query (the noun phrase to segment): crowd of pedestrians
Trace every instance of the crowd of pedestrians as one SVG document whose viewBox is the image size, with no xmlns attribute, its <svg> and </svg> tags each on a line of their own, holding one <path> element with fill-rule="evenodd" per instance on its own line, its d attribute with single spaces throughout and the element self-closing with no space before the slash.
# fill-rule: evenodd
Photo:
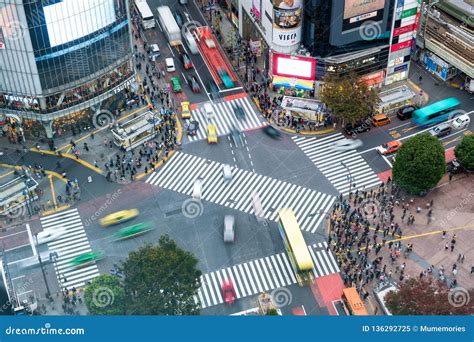
<svg viewBox="0 0 474 342">
<path fill-rule="evenodd" d="M 330 218 L 330 232 L 328 238 L 328 247 L 334 251 L 338 263 L 342 272 L 345 285 L 357 288 L 365 300 L 369 295 L 368 287 L 374 287 L 385 282 L 402 282 L 411 276 L 406 271 L 407 261 L 414 249 L 414 243 L 402 244 L 403 236 L 403 226 L 414 223 L 414 211 L 421 212 L 421 208 L 413 206 L 413 200 L 404 198 L 399 188 L 394 185 L 389 178 L 386 184 L 382 183 L 379 188 L 368 191 L 357 190 L 345 199 L 340 195 L 338 202 L 334 205 Z M 439 266 L 436 272 L 436 267 L 432 265 L 420 273 L 419 277 L 434 276 L 443 281 L 450 287 L 456 287 L 457 264 L 454 263 L 451 274 L 447 275 L 443 265 Z M 426 204 L 427 218 L 430 220 L 433 208 L 433 200 Z M 449 245 L 453 252 L 457 236 L 454 234 Z M 465 261 L 461 253 L 458 259 L 458 263 Z M 443 232 L 443 239 L 446 238 L 447 232 Z"/>
</svg>

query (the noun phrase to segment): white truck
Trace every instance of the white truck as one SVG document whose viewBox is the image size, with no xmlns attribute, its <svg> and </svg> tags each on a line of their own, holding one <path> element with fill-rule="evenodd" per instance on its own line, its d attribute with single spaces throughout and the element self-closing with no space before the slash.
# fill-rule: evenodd
<svg viewBox="0 0 474 342">
<path fill-rule="evenodd" d="M 161 6 L 157 8 L 158 13 L 158 17 L 161 27 L 169 42 L 170 46 L 178 46 L 182 45 L 181 36 L 181 31 L 176 22 L 169 7 L 167 6 Z"/>
</svg>

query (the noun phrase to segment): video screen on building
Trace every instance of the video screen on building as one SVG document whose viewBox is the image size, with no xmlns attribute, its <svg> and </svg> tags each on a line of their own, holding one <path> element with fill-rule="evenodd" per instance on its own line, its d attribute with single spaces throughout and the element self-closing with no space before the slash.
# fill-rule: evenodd
<svg viewBox="0 0 474 342">
<path fill-rule="evenodd" d="M 364 21 L 369 20 L 376 22 L 383 19 L 383 13 L 385 5 L 385 0 L 346 0 L 344 3 L 343 27 L 343 31 L 346 31 L 355 28 L 359 27 Z"/>
<path fill-rule="evenodd" d="M 67 43 L 88 35 L 101 29 L 113 23 L 116 19 L 114 5 L 114 0 L 61 0 L 51 5 L 43 7 L 44 15 L 50 44 L 50 48 Z"/>
<path fill-rule="evenodd" d="M 312 58 L 279 54 L 273 54 L 273 76 L 281 76 L 299 78 L 309 80 L 314 80 L 315 77 L 316 59 Z"/>
</svg>

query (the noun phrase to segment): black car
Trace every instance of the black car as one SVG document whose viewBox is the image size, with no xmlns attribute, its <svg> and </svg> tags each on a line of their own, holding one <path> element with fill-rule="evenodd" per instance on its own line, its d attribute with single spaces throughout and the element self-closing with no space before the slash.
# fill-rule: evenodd
<svg viewBox="0 0 474 342">
<path fill-rule="evenodd" d="M 400 120 L 404 120 L 409 119 L 411 118 L 413 113 L 413 112 L 418 108 L 412 105 L 408 105 L 401 108 L 397 111 L 397 116 Z"/>
<path fill-rule="evenodd" d="M 193 67 L 193 64 L 191 60 L 187 54 L 183 52 L 183 53 L 180 54 L 181 63 L 182 62 L 185 69 L 189 69 Z"/>
<path fill-rule="evenodd" d="M 188 77 L 188 83 L 193 93 L 200 93 L 201 91 L 201 89 L 197 80 L 195 76 L 193 75 L 192 75 Z"/>
<path fill-rule="evenodd" d="M 281 133 L 276 129 L 272 126 L 269 125 L 269 126 L 264 127 L 263 130 L 267 135 L 274 139 L 279 139 L 281 135 Z"/>
<path fill-rule="evenodd" d="M 347 124 L 345 127 L 345 131 L 347 135 L 351 135 L 358 134 L 368 131 L 370 131 L 371 128 L 370 123 L 360 123 L 358 124 L 353 125 L 351 124 Z"/>
<path fill-rule="evenodd" d="M 238 105 L 234 107 L 234 113 L 237 118 L 241 120 L 244 120 L 245 118 L 245 113 L 242 107 Z"/>
<path fill-rule="evenodd" d="M 198 128 L 199 130 L 199 122 L 197 121 L 191 121 L 188 127 L 187 128 L 187 134 L 190 136 L 195 136 L 197 133 Z"/>
</svg>

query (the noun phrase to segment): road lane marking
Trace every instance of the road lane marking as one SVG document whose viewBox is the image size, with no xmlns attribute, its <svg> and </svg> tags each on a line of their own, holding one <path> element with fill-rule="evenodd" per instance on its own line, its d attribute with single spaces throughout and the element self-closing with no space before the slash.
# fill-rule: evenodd
<svg viewBox="0 0 474 342">
<path fill-rule="evenodd" d="M 35 246 L 33 242 L 33 239 L 31 231 L 29 224 L 26 224 L 26 228 L 27 230 L 30 243 L 31 246 L 33 251 L 34 256 L 38 255 L 37 254 L 37 252 Z"/>
</svg>

